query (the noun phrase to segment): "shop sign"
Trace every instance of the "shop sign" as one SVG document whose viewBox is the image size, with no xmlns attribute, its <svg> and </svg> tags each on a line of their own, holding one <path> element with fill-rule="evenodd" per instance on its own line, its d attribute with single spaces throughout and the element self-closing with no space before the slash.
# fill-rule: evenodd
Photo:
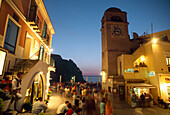
<svg viewBox="0 0 170 115">
<path fill-rule="evenodd" d="M 132 68 L 130 68 L 124 71 L 128 73 L 129 72 L 134 72 L 134 69 Z"/>
<path fill-rule="evenodd" d="M 155 72 L 154 71 L 150 71 L 148 74 L 148 76 L 155 76 Z"/>
</svg>

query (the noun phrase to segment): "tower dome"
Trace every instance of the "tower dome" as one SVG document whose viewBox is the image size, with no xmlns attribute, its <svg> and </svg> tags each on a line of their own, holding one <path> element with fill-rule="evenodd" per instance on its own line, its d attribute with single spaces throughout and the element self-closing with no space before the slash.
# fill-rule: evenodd
<svg viewBox="0 0 170 115">
<path fill-rule="evenodd" d="M 119 8 L 113 7 L 109 8 L 104 12 L 109 12 L 107 11 L 112 12 L 122 12 Z"/>
</svg>

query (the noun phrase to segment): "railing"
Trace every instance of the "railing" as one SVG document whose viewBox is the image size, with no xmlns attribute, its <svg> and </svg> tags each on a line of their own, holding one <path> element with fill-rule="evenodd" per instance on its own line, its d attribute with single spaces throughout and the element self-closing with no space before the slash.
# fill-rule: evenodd
<svg viewBox="0 0 170 115">
<path fill-rule="evenodd" d="M 23 78 L 26 72 L 27 73 L 30 69 L 30 68 L 34 67 L 32 66 L 36 64 L 34 63 L 36 63 L 38 59 L 34 60 L 32 60 L 33 57 L 39 54 L 39 51 L 38 51 L 30 57 L 28 58 L 30 59 L 18 59 L 20 58 L 16 59 L 16 60 L 15 64 L 13 68 L 15 68 L 11 71 L 16 72 L 17 72 L 21 70 L 23 72 L 24 72 Z"/>
<path fill-rule="evenodd" d="M 55 67 L 55 61 L 51 56 L 50 58 L 50 65 L 54 67 Z"/>
</svg>

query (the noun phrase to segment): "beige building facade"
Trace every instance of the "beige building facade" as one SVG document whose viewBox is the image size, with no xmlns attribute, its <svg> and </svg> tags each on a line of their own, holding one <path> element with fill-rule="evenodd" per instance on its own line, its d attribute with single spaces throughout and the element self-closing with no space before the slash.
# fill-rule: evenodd
<svg viewBox="0 0 170 115">
<path fill-rule="evenodd" d="M 119 68 L 117 69 L 122 71 L 122 73 L 118 72 L 119 76 L 120 74 L 124 76 L 125 82 L 125 96 L 126 102 L 130 104 L 131 100 L 130 96 L 133 90 L 138 96 L 139 98 L 142 93 L 151 93 L 154 99 L 154 102 L 158 102 L 157 101 L 158 96 L 162 98 L 164 101 L 168 101 L 170 98 L 170 47 L 170 30 L 165 30 L 167 31 L 163 31 L 152 34 L 145 36 L 146 37 L 150 36 L 148 42 L 141 44 L 141 46 L 132 54 L 123 54 L 117 58 L 118 67 Z M 120 63 L 122 64 L 122 68 L 121 69 L 119 65 Z"/>
</svg>

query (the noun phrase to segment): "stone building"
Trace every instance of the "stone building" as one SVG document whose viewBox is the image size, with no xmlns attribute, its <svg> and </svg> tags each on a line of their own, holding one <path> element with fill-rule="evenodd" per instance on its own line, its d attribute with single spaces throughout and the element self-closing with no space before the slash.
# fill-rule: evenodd
<svg viewBox="0 0 170 115">
<path fill-rule="evenodd" d="M 119 89 L 123 90 L 124 88 L 124 80 L 122 76 L 118 76 L 117 63 L 117 57 L 122 54 L 128 54 L 130 51 L 130 40 L 128 32 L 128 25 L 129 23 L 127 21 L 127 13 L 117 8 L 114 7 L 110 8 L 105 11 L 101 21 L 101 27 L 102 45 L 102 73 L 101 71 L 102 77 L 102 88 L 109 91 L 117 93 Z"/>
<path fill-rule="evenodd" d="M 3 80 L 4 74 L 10 76 L 11 81 L 15 75 L 19 72 L 24 72 L 24 76 L 22 78 L 21 89 L 22 99 L 19 100 L 18 110 L 21 110 L 22 104 L 28 101 L 32 103 L 34 102 L 36 98 L 41 96 L 45 99 L 48 92 L 50 76 L 50 71 L 55 71 L 55 70 L 51 56 L 51 50 L 52 36 L 55 32 L 46 9 L 44 5 L 43 0 L 0 0 L 0 56 L 1 54 L 0 63 L 0 78 Z"/>
</svg>

